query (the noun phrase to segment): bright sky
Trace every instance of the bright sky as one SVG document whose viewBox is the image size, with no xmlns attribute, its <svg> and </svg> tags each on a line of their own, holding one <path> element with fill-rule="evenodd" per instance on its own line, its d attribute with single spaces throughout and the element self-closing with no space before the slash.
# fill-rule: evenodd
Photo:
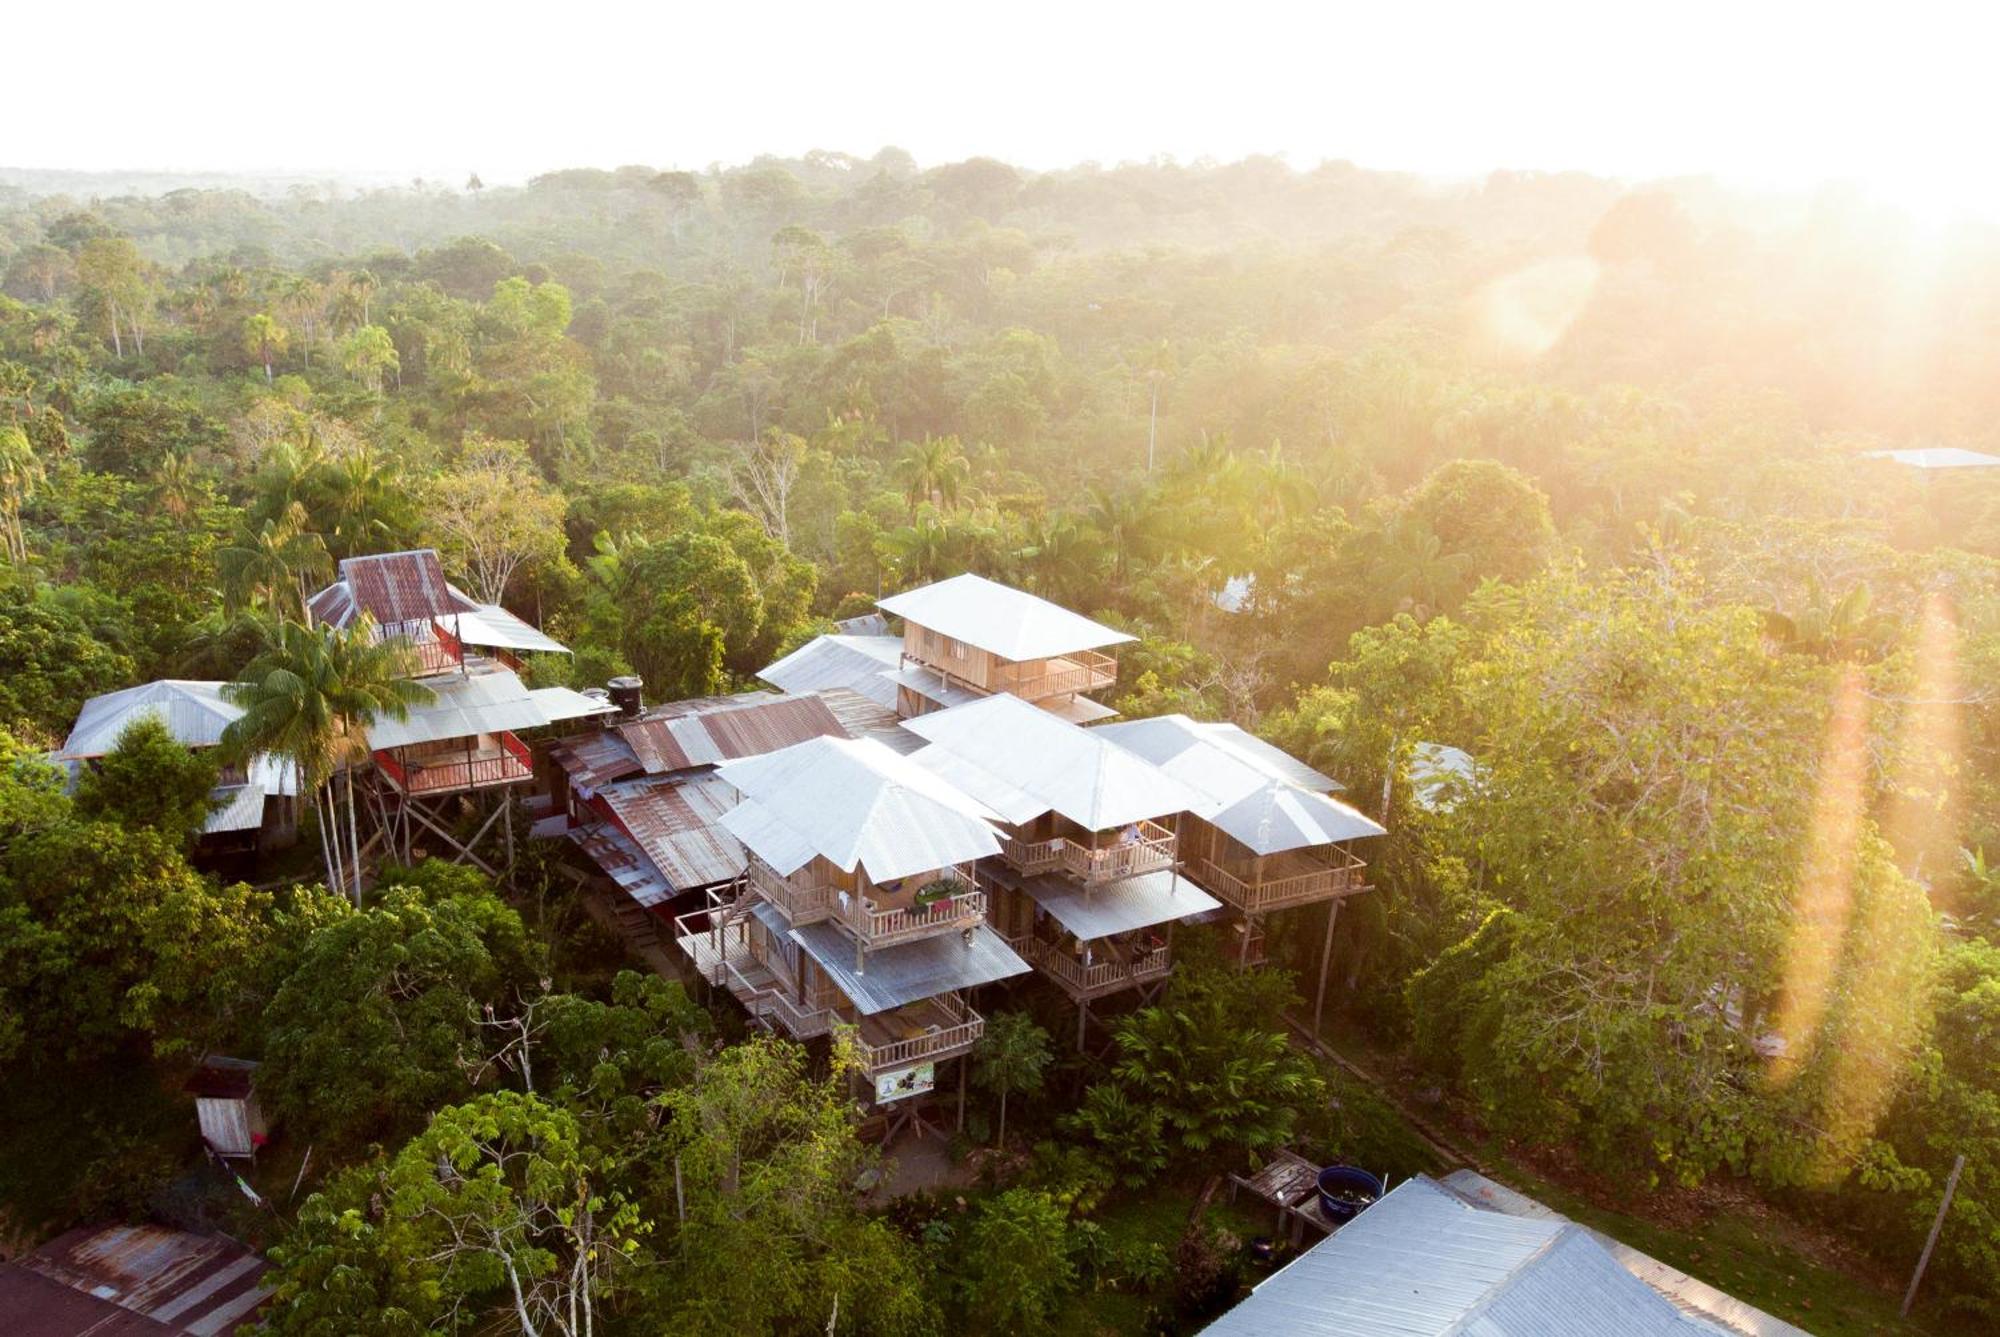
<svg viewBox="0 0 2000 1337">
<path fill-rule="evenodd" d="M 1992 134 L 2000 119 L 1991 61 L 2000 33 L 2000 7 L 1974 0 L 1862 4 L 1689 0 L 1672 3 L 1364 3 L 1103 3 L 1098 0 L 645 4 L 345 0 L 329 5 L 115 0 L 112 4 L 25 4 L 9 15 L 0 166 L 53 168 L 338 170 L 511 181 L 554 167 L 638 162 L 694 168 L 822 147 L 865 155 L 894 143 L 928 164 L 984 153 L 1037 168 L 1135 159 L 1280 153 L 1300 167 L 1330 158 L 1439 175 L 1476 175 L 1495 168 L 1587 170 L 1630 179 L 1709 173 L 1743 184 L 1793 187 L 1844 179 L 1932 218 L 1967 209 L 2000 218 Z"/>
</svg>

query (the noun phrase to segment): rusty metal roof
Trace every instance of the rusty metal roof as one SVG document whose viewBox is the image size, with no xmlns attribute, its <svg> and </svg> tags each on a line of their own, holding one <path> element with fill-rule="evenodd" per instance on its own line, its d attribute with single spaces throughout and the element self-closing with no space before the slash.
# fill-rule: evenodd
<svg viewBox="0 0 2000 1337">
<path fill-rule="evenodd" d="M 573 785 L 594 792 L 609 784 L 644 773 L 644 768 L 631 747 L 615 732 L 580 734 L 551 744 L 548 753 L 551 761 L 567 773 Z"/>
<path fill-rule="evenodd" d="M 844 688 L 824 688 L 812 694 L 824 702 L 838 720 L 849 737 L 874 739 L 901 755 L 908 755 L 923 746 L 923 740 L 901 727 L 901 721 L 893 709 L 885 707 L 856 691 Z"/>
<path fill-rule="evenodd" d="M 365 612 L 379 625 L 407 624 L 476 610 L 480 607 L 448 584 L 435 549 L 423 549 L 342 559 L 338 580 L 308 601 L 314 621 L 339 628 L 351 625 L 357 614 Z"/>
<path fill-rule="evenodd" d="M 569 830 L 567 836 L 593 860 L 604 874 L 616 883 L 643 908 L 663 903 L 674 894 L 674 889 L 651 861 L 634 842 L 610 822 L 599 822 Z"/>
<path fill-rule="evenodd" d="M 18 1262 L 21 1268 L 152 1321 L 145 1326 L 47 1328 L 43 1331 L 106 1333 L 165 1331 L 215 1337 L 247 1324 L 271 1293 L 261 1282 L 269 1264 L 227 1236 L 198 1234 L 149 1225 L 73 1229 Z M 11 1319 L 4 1329 L 10 1334 L 34 1329 L 15 1326 Z"/>
<path fill-rule="evenodd" d="M 732 880 L 744 872 L 748 859 L 740 842 L 718 824 L 724 812 L 736 804 L 735 790 L 720 780 L 708 778 L 684 781 L 656 780 L 614 785 L 599 795 L 624 833 L 641 849 L 675 891 L 685 891 Z"/>
<path fill-rule="evenodd" d="M 0 1315 L 4 1315 L 8 1337 L 79 1337 L 161 1337 L 175 1330 L 140 1314 L 124 1310 L 111 1301 L 68 1286 L 19 1264 L 0 1265 Z"/>
<path fill-rule="evenodd" d="M 753 699 L 749 704 L 725 697 L 726 704 L 614 726 L 648 774 L 664 775 L 771 752 L 814 737 L 846 737 L 846 732 L 826 703 L 815 697 Z"/>
</svg>

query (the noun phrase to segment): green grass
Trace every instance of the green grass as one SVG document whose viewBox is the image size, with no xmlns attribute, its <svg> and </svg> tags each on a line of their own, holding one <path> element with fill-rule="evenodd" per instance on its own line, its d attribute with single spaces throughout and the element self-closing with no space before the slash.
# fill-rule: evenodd
<svg viewBox="0 0 2000 1337">
<path fill-rule="evenodd" d="M 1159 1245 L 1170 1257 L 1187 1227 L 1201 1184 L 1168 1181 L 1139 1192 L 1120 1191 L 1092 1218 L 1118 1248 L 1136 1248 L 1149 1243 Z M 1142 1331 L 1150 1309 L 1170 1304 L 1174 1285 L 1171 1275 L 1155 1290 L 1145 1294 L 1108 1290 L 1083 1290 L 1071 1299 L 1054 1331 L 1062 1337 L 1124 1337 Z M 1227 1202 L 1224 1189 L 1210 1205 L 1202 1218 L 1206 1226 L 1226 1228 L 1246 1241 L 1273 1233 L 1270 1219 Z"/>
</svg>

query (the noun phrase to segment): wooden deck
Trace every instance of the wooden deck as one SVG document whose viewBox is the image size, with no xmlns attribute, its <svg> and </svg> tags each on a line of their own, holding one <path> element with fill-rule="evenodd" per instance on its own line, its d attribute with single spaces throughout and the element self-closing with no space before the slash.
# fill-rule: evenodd
<svg viewBox="0 0 2000 1337">
<path fill-rule="evenodd" d="M 420 758 L 384 751 L 374 753 L 377 770 L 398 790 L 407 796 L 422 796 L 526 783 L 534 778 L 532 752 L 512 734 L 503 732 L 495 736 L 496 742 L 469 751 L 432 753 Z"/>
<path fill-rule="evenodd" d="M 984 1033 L 985 1020 L 953 992 L 860 1019 L 857 1038 L 863 1061 L 871 1075 L 929 1061 L 941 1061 L 970 1051 Z"/>
<path fill-rule="evenodd" d="M 1190 860 L 1183 871 L 1207 891 L 1245 913 L 1255 914 L 1347 896 L 1368 890 L 1366 863 L 1345 850 L 1291 851 L 1226 867 L 1204 857 Z"/>
<path fill-rule="evenodd" d="M 1058 870 L 1091 885 L 1173 868 L 1176 861 L 1176 836 L 1171 830 L 1150 820 L 1137 823 L 1137 840 L 1104 839 L 1094 846 L 1065 837 L 1034 841 L 1002 836 L 1002 856 L 1007 863 L 1026 876 Z"/>
<path fill-rule="evenodd" d="M 1102 942 L 1092 944 L 1093 960 L 1088 966 L 1064 943 L 1045 943 L 1031 934 L 1009 941 L 1014 950 L 1078 1001 L 1096 999 L 1165 978 L 1172 970 L 1171 948 L 1164 944 L 1144 950 L 1126 951 Z"/>
</svg>

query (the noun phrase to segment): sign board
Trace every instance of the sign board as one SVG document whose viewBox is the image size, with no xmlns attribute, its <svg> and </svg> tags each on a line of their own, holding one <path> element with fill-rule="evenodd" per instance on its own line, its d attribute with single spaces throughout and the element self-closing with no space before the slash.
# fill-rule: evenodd
<svg viewBox="0 0 2000 1337">
<path fill-rule="evenodd" d="M 878 1074 L 875 1080 L 875 1099 L 877 1104 L 884 1104 L 933 1090 L 935 1085 L 935 1062 L 927 1062 L 915 1066 Z"/>
</svg>

